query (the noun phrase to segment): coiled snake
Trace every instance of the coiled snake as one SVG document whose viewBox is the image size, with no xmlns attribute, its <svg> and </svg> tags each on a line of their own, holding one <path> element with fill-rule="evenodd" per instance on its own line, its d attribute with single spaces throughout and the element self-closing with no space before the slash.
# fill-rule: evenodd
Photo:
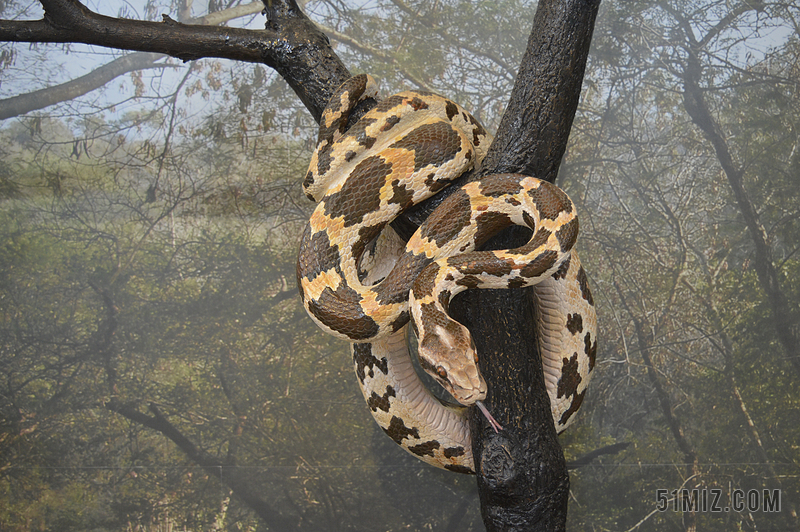
<svg viewBox="0 0 800 532">
<path fill-rule="evenodd" d="M 444 200 L 405 245 L 387 225 L 403 211 L 436 193 L 484 158 L 492 139 L 475 118 L 455 103 L 430 92 L 408 91 L 386 98 L 345 131 L 349 115 L 358 102 L 378 93 L 371 77 L 359 74 L 344 83 L 332 97 L 322 116 L 318 143 L 303 184 L 306 195 L 318 204 L 302 237 L 297 268 L 297 282 L 307 313 L 324 331 L 351 342 L 356 373 L 365 398 L 376 421 L 395 442 L 425 462 L 454 471 L 473 474 L 474 466 L 465 409 L 445 406 L 434 397 L 415 373 L 407 350 L 406 331 L 409 319 L 419 340 L 419 363 L 462 405 L 479 405 L 496 430 L 501 428 L 481 405 L 487 391 L 468 330 L 447 315 L 450 298 L 468 288 L 502 288 L 535 286 L 543 367 L 556 429 L 564 430 L 581 404 L 595 362 L 596 346 L 596 318 L 586 275 L 573 248 L 579 230 L 573 202 L 558 187 L 532 177 L 499 173 L 465 185 Z M 473 251 L 489 238 L 512 223 L 533 229 L 531 240 L 521 248 L 499 251 Z"/>
</svg>

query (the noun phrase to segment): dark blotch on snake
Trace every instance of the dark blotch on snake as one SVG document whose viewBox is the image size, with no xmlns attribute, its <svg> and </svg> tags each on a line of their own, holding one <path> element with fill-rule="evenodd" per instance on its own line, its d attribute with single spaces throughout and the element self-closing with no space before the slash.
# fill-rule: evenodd
<svg viewBox="0 0 800 532">
<path fill-rule="evenodd" d="M 406 325 L 410 319 L 410 315 L 408 311 L 404 309 L 398 316 L 390 325 L 392 332 L 396 332 Z"/>
<path fill-rule="evenodd" d="M 401 105 L 405 98 L 400 95 L 393 95 L 380 101 L 368 114 L 368 115 L 372 116 L 383 115 L 390 110 L 395 107 Z"/>
<path fill-rule="evenodd" d="M 381 397 L 374 390 L 371 395 L 367 400 L 367 404 L 372 411 L 383 410 L 384 412 L 388 412 L 390 408 L 390 397 L 397 397 L 392 386 L 387 386 L 386 391 Z"/>
<path fill-rule="evenodd" d="M 514 288 L 519 288 L 527 286 L 527 283 L 525 279 L 521 277 L 514 277 L 508 281 L 508 287 L 513 289 Z"/>
<path fill-rule="evenodd" d="M 569 269 L 571 256 L 566 258 L 562 263 L 553 275 L 552 274 L 553 279 L 558 280 L 566 278 Z"/>
<path fill-rule="evenodd" d="M 401 209 L 405 210 L 413 205 L 413 196 L 414 192 L 404 184 L 400 184 L 399 180 L 394 180 L 392 183 L 392 190 L 393 194 L 391 198 L 389 198 L 388 203 L 400 205 Z"/>
<path fill-rule="evenodd" d="M 486 196 L 496 198 L 505 195 L 512 195 L 517 194 L 523 189 L 519 182 L 522 176 L 516 176 L 512 174 L 497 174 L 499 175 L 488 176 L 480 181 L 481 193 Z"/>
<path fill-rule="evenodd" d="M 464 455 L 466 451 L 465 451 L 464 447 L 459 446 L 457 447 L 453 447 L 445 448 L 443 451 L 444 456 L 449 459 L 450 458 L 458 457 Z"/>
<path fill-rule="evenodd" d="M 352 256 L 358 261 L 362 256 L 367 248 L 381 232 L 385 225 L 385 223 L 373 226 L 362 226 L 358 232 L 359 238 L 352 244 Z"/>
<path fill-rule="evenodd" d="M 480 287 L 481 282 L 479 278 L 475 276 L 471 275 L 467 275 L 455 282 L 458 286 L 463 286 L 468 289 L 472 289 Z"/>
<path fill-rule="evenodd" d="M 533 235 L 531 239 L 527 243 L 520 247 L 508 250 L 508 253 L 521 256 L 526 255 L 531 253 L 541 246 L 546 245 L 552 233 L 546 229 L 540 227 Z"/>
<path fill-rule="evenodd" d="M 466 227 L 470 224 L 471 216 L 471 206 L 469 197 L 464 190 L 458 189 L 442 202 L 431 214 L 419 229 L 420 236 L 436 243 L 439 248 L 453 239 Z"/>
<path fill-rule="evenodd" d="M 317 175 L 323 175 L 329 171 L 333 159 L 331 156 L 333 145 L 329 144 L 317 150 Z"/>
<path fill-rule="evenodd" d="M 309 171 L 308 171 L 306 176 L 303 182 L 302 187 L 305 189 L 313 185 L 314 181 L 313 172 Z"/>
<path fill-rule="evenodd" d="M 443 309 L 447 312 L 449 311 L 449 304 L 451 297 L 451 292 L 447 290 L 442 290 L 439 294 L 438 300 Z"/>
<path fill-rule="evenodd" d="M 578 362 L 578 353 L 574 353 L 569 359 L 563 357 L 562 370 L 562 375 L 558 382 L 557 391 L 557 397 L 559 398 L 576 394 L 578 386 L 582 380 L 582 378 L 579 373 Z"/>
<path fill-rule="evenodd" d="M 589 360 L 589 372 L 594 368 L 596 360 L 597 344 L 596 339 L 593 343 L 590 333 L 588 331 L 584 339 L 585 347 L 585 353 Z"/>
<path fill-rule="evenodd" d="M 559 424 L 563 425 L 567 422 L 570 417 L 579 409 L 585 396 L 585 389 L 584 392 L 575 395 L 571 403 L 569 408 L 565 411 L 559 420 Z"/>
<path fill-rule="evenodd" d="M 381 131 L 384 132 L 389 130 L 393 127 L 400 122 L 400 118 L 396 114 L 386 118 L 384 125 L 381 127 Z"/>
<path fill-rule="evenodd" d="M 536 222 L 533 216 L 530 215 L 527 211 L 523 211 L 522 217 L 527 226 L 531 229 L 534 230 L 536 229 Z"/>
<path fill-rule="evenodd" d="M 401 444 L 403 440 L 412 437 L 419 440 L 419 429 L 407 427 L 402 419 L 397 416 L 393 416 L 388 427 L 383 429 L 388 436 L 398 444 Z"/>
<path fill-rule="evenodd" d="M 409 103 L 412 108 L 416 111 L 423 109 L 427 109 L 429 107 L 428 104 L 421 99 L 417 97 L 414 97 Z"/>
<path fill-rule="evenodd" d="M 480 246 L 490 238 L 498 233 L 503 229 L 513 224 L 511 217 L 505 213 L 488 211 L 481 214 L 476 217 L 477 228 L 474 239 L 476 247 Z"/>
<path fill-rule="evenodd" d="M 430 124 L 423 124 L 411 131 L 403 137 L 390 145 L 390 148 L 409 150 L 414 153 L 414 172 L 418 171 L 423 168 L 430 165 L 438 167 L 453 159 L 461 149 L 461 139 L 458 133 L 445 122 L 435 122 Z"/>
<path fill-rule="evenodd" d="M 453 472 L 465 474 L 476 474 L 471 468 L 464 466 L 452 464 L 447 464 L 443 466 L 446 469 Z"/>
<path fill-rule="evenodd" d="M 339 266 L 340 258 L 338 247 L 331 244 L 326 231 L 320 231 L 311 235 L 311 226 L 307 225 L 301 239 L 301 244 L 297 267 L 297 275 L 298 279 L 305 278 L 311 280 L 321 273 Z"/>
<path fill-rule="evenodd" d="M 582 266 L 577 275 L 577 281 L 578 281 L 583 299 L 587 301 L 590 305 L 594 305 L 593 299 L 588 285 L 588 281 L 587 276 Z"/>
<path fill-rule="evenodd" d="M 472 252 L 448 257 L 447 262 L 448 266 L 457 269 L 463 276 L 478 276 L 484 274 L 501 277 L 511 273 L 513 269 L 513 260 L 500 257 L 491 252 Z M 461 280 L 456 283 L 465 286 Z"/>
<path fill-rule="evenodd" d="M 520 273 L 523 277 L 532 278 L 540 276 L 554 265 L 558 255 L 557 251 L 549 250 L 542 253 L 533 261 L 521 269 Z"/>
<path fill-rule="evenodd" d="M 434 451 L 439 448 L 440 448 L 441 444 L 435 440 L 431 441 L 412 446 L 408 446 L 408 450 L 412 453 L 419 456 L 429 456 L 434 457 Z"/>
<path fill-rule="evenodd" d="M 392 164 L 379 156 L 370 156 L 358 163 L 347 178 L 340 190 L 324 197 L 322 201 L 327 216 L 333 219 L 343 217 L 346 228 L 361 223 L 366 215 L 378 210 L 380 206 L 380 191 L 385 181 L 385 177 L 391 173 Z"/>
<path fill-rule="evenodd" d="M 419 274 L 432 261 L 423 254 L 415 254 L 411 252 L 406 252 L 398 261 L 390 272 L 382 282 L 373 288 L 377 300 L 380 304 L 385 305 L 400 303 L 407 301 L 412 282 Z"/>
<path fill-rule="evenodd" d="M 376 138 L 369 136 L 366 132 L 367 127 L 378 121 L 368 115 L 363 117 L 349 129 L 341 141 L 352 139 L 358 144 L 367 149 L 372 148 L 376 141 Z"/>
<path fill-rule="evenodd" d="M 560 189 L 553 185 L 546 182 L 542 182 L 539 187 L 530 190 L 528 194 L 536 204 L 541 218 L 546 218 L 554 220 L 558 217 L 561 212 L 572 210 L 572 203 L 568 196 Z"/>
<path fill-rule="evenodd" d="M 388 362 L 386 358 L 377 359 L 372 353 L 371 344 L 366 343 L 353 344 L 353 358 L 355 366 L 355 371 L 360 382 L 363 383 L 367 375 L 371 378 L 375 377 L 374 370 L 379 369 L 385 376 L 388 372 Z"/>
<path fill-rule="evenodd" d="M 333 330 L 346 336 L 352 340 L 367 340 L 374 337 L 379 332 L 379 325 L 370 317 L 365 315 L 360 305 L 361 297 L 356 291 L 345 285 L 341 285 L 335 292 L 329 286 L 324 289 L 317 300 L 308 300 L 308 309 L 318 320 Z"/>
<path fill-rule="evenodd" d="M 368 78 L 366 74 L 359 74 L 354 76 L 342 84 L 339 91 L 346 92 L 351 107 L 358 101 L 366 89 Z"/>
<path fill-rule="evenodd" d="M 562 252 L 568 252 L 574 245 L 578 235 L 579 227 L 578 219 L 576 218 L 563 225 L 556 233 L 556 236 L 559 242 Z"/>
<path fill-rule="evenodd" d="M 566 326 L 569 331 L 573 335 L 582 331 L 583 329 L 583 323 L 582 316 L 577 313 L 573 314 L 568 314 L 567 317 Z"/>
<path fill-rule="evenodd" d="M 445 106 L 445 110 L 448 120 L 452 121 L 453 117 L 458 114 L 458 108 L 456 104 L 451 101 L 447 100 Z"/>
<path fill-rule="evenodd" d="M 420 299 L 427 297 L 433 294 L 435 289 L 435 281 L 440 269 L 437 263 L 433 262 L 424 269 L 417 277 L 414 281 L 413 288 L 415 298 Z"/>
</svg>

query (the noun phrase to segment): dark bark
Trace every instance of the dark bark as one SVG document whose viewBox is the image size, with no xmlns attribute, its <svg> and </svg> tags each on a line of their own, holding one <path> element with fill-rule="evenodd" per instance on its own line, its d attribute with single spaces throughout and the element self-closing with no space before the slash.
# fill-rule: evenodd
<svg viewBox="0 0 800 532">
<path fill-rule="evenodd" d="M 572 123 L 576 112 L 593 31 L 600 0 L 547 0 L 539 2 L 527 47 L 511 97 L 490 150 L 479 171 L 479 175 L 504 172 L 519 173 L 554 182 L 567 145 Z"/>
<path fill-rule="evenodd" d="M 618 443 L 602 447 L 589 452 L 575 460 L 567 463 L 567 468 L 571 470 L 580 468 L 590 464 L 597 458 L 601 456 L 608 455 L 617 454 L 632 445 L 628 442 L 621 442 Z"/>
<path fill-rule="evenodd" d="M 186 61 L 206 57 L 222 57 L 244 61 L 261 62 L 265 43 L 279 36 L 264 32 L 263 36 L 251 30 L 183 24 L 165 16 L 162 22 L 142 21 L 108 17 L 93 12 L 75 0 L 41 0 L 45 13 L 41 20 L 33 21 L 0 20 L 0 40 L 23 42 L 77 42 L 113 48 L 139 51 L 164 53 Z"/>
</svg>

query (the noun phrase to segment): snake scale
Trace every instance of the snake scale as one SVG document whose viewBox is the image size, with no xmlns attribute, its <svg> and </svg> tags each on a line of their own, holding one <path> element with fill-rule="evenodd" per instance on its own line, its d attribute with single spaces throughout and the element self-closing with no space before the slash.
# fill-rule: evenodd
<svg viewBox="0 0 800 532">
<path fill-rule="evenodd" d="M 298 286 L 308 315 L 326 332 L 351 342 L 355 369 L 361 389 L 375 420 L 396 443 L 427 463 L 456 472 L 475 473 L 465 408 L 444 405 L 425 387 L 413 368 L 407 346 L 406 332 L 409 321 L 418 339 L 419 364 L 462 405 L 479 405 L 496 431 L 502 428 L 481 404 L 488 390 L 477 366 L 478 357 L 467 328 L 447 316 L 450 299 L 467 288 L 507 288 L 534 286 L 542 360 L 556 430 L 560 432 L 571 422 L 584 397 L 596 356 L 596 317 L 587 277 L 573 248 L 578 232 L 578 221 L 572 201 L 559 187 L 535 178 L 511 174 L 495 174 L 459 188 L 441 203 L 405 244 L 387 225 L 399 214 L 449 185 L 451 181 L 480 163 L 493 139 L 473 116 L 452 101 L 427 91 L 406 91 L 385 99 L 346 130 L 350 113 L 361 100 L 378 95 L 374 80 L 365 74 L 350 78 L 336 91 L 322 115 L 317 146 L 303 184 L 305 194 L 318 204 L 301 239 L 297 270 Z M 528 243 L 514 250 L 475 251 L 494 234 L 513 224 L 529 227 L 534 232 Z"/>
</svg>

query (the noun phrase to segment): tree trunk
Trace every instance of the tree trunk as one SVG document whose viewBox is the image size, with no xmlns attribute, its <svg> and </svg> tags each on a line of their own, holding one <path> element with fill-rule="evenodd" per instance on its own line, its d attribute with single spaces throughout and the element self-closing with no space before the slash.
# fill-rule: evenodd
<svg viewBox="0 0 800 532">
<path fill-rule="evenodd" d="M 486 401 L 505 428 L 500 434 L 494 434 L 480 414 L 473 414 L 471 424 L 483 518 L 488 531 L 557 531 L 565 529 L 569 488 L 569 479 L 562 450 L 557 438 L 544 382 L 536 333 L 531 326 L 535 311 L 530 288 L 510 290 L 474 290 L 463 293 L 451 306 L 453 315 L 470 329 L 480 356 L 480 366 L 490 391 Z M 510 101 L 488 155 L 473 179 L 497 172 L 518 172 L 554 182 L 565 151 L 579 96 L 599 2 L 543 0 L 538 5 L 531 34 Z M 488 249 L 510 248 L 527 242 L 529 232 L 520 228 L 513 228 L 487 244 Z"/>
<path fill-rule="evenodd" d="M 744 169 L 735 163 L 729 147 L 721 129 L 709 111 L 702 88 L 698 85 L 702 70 L 696 50 L 691 49 L 683 75 L 684 89 L 684 106 L 693 123 L 699 127 L 703 134 L 713 146 L 718 160 L 734 194 L 735 199 L 754 244 L 753 260 L 759 281 L 770 305 L 776 330 L 776 337 L 783 347 L 786 358 L 800 375 L 800 339 L 797 335 L 798 327 L 780 283 L 780 274 L 774 263 L 772 251 L 766 231 L 761 222 L 755 207 L 749 197 L 743 183 Z"/>
</svg>

